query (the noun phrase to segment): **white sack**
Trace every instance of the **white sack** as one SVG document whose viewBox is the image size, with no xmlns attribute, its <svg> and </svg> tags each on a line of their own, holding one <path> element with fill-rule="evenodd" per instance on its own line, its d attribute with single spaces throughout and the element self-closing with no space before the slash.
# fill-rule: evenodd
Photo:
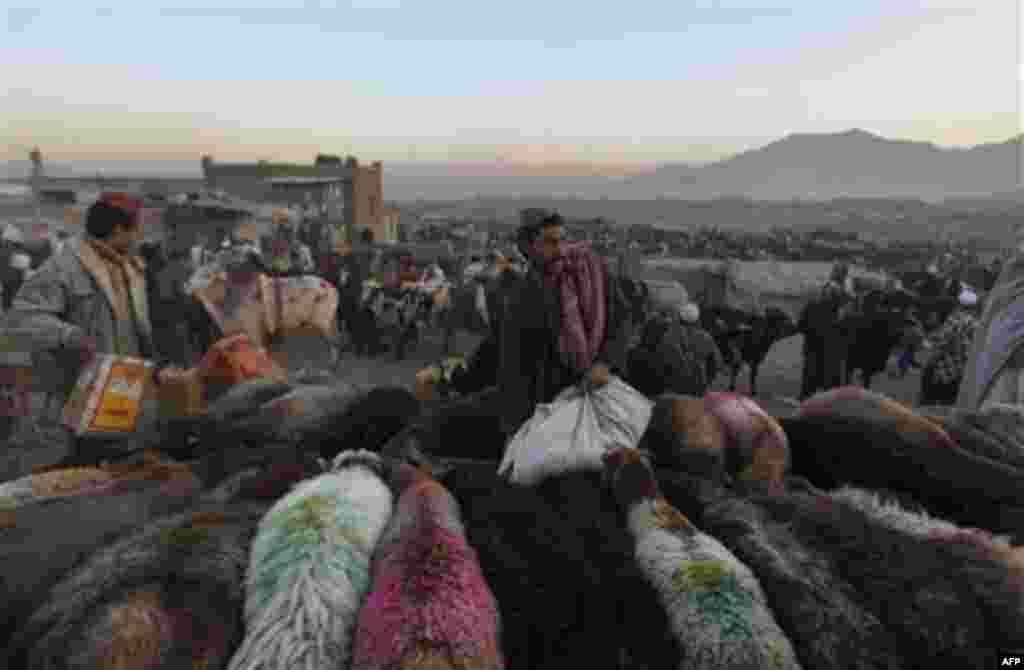
<svg viewBox="0 0 1024 670">
<path fill-rule="evenodd" d="M 499 473 L 517 484 L 533 485 L 548 477 L 579 470 L 599 470 L 603 468 L 602 456 L 608 451 L 621 447 L 636 447 L 651 419 L 653 403 L 642 394 L 617 377 L 612 375 L 608 385 L 585 393 L 577 386 L 566 389 L 550 403 L 538 405 L 534 414 L 517 432 L 506 447 Z"/>
</svg>

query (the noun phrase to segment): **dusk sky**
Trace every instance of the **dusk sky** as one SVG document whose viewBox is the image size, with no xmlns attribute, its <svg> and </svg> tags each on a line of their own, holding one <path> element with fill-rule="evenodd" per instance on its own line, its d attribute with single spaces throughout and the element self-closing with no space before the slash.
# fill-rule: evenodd
<svg viewBox="0 0 1024 670">
<path fill-rule="evenodd" d="M 366 160 L 501 160 L 538 164 L 588 162 L 617 167 L 716 159 L 797 132 L 832 132 L 858 127 L 889 137 L 931 141 L 949 146 L 1001 141 L 1021 132 L 1021 19 L 1017 0 L 734 2 L 719 0 L 603 2 L 573 0 L 497 2 L 439 0 L 284 3 L 213 1 L 210 6 L 111 0 L 103 10 L 64 0 L 8 10 L 0 47 L 0 160 L 20 160 L 36 144 L 53 160 L 98 159 L 196 160 L 204 152 L 224 160 L 310 160 L 316 152 L 353 153 Z"/>
</svg>

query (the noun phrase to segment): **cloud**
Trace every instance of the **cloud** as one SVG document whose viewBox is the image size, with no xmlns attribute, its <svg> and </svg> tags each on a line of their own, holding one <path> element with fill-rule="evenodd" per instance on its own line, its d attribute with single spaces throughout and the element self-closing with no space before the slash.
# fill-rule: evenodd
<svg viewBox="0 0 1024 670">
<path fill-rule="evenodd" d="M 419 144 L 421 156 L 464 155 L 582 155 L 589 144 L 594 155 L 646 156 L 666 160 L 704 160 L 768 141 L 791 131 L 823 132 L 858 126 L 886 135 L 961 144 L 1004 139 L 1019 130 L 1016 19 L 1007 1 L 992 1 L 978 9 L 929 2 L 925 10 L 887 16 L 876 25 L 850 31 L 842 38 L 818 36 L 796 53 L 779 55 L 766 51 L 756 60 L 724 66 L 714 73 L 681 73 L 677 79 L 644 80 L 586 68 L 582 58 L 579 72 L 592 80 L 540 81 L 513 59 L 507 66 L 522 72 L 521 81 L 488 81 L 456 87 L 457 95 L 415 94 L 397 85 L 388 93 L 378 81 L 349 80 L 346 50 L 340 49 L 336 80 L 314 80 L 299 68 L 294 76 L 258 81 L 202 81 L 169 79 L 161 70 L 140 63 L 105 66 L 98 85 L 95 65 L 69 65 L 64 54 L 42 49 L 5 54 L 4 88 L 0 122 L 0 145 L 14 139 L 68 145 L 68 151 L 94 152 L 108 146 L 121 152 L 192 156 L 207 150 L 224 155 L 306 158 L 322 146 L 340 152 L 348 145 L 385 158 L 406 156 L 409 144 Z M 599 25 L 584 22 L 570 37 L 600 35 Z M 623 28 L 649 26 L 650 18 L 624 19 Z M 505 36 L 518 34 L 525 22 L 520 17 Z M 411 72 L 431 72 L 421 61 L 410 64 Z M 494 20 L 500 23 L 512 10 L 504 9 Z M 564 21 L 556 8 L 551 25 Z M 469 10 L 470 25 L 481 10 Z M 541 40 L 553 31 L 537 29 Z M 448 32 L 468 29 L 454 24 Z M 663 30 L 677 29 L 665 20 Z"/>
<path fill-rule="evenodd" d="M 26 30 L 42 13 L 40 9 L 28 7 L 17 7 L 7 9 L 7 33 L 20 33 Z"/>
<path fill-rule="evenodd" d="M 681 29 L 705 25 L 747 25 L 758 19 L 793 17 L 794 9 L 787 7 L 746 7 L 721 5 L 684 8 L 675 4 L 670 16 L 665 16 L 665 11 L 647 12 L 632 6 L 596 6 L 581 2 L 455 3 L 435 2 L 404 6 L 387 0 L 380 2 L 357 2 L 348 7 L 322 7 L 309 3 L 303 8 L 273 6 L 253 7 L 200 6 L 160 8 L 160 17 L 172 19 L 224 20 L 247 26 L 314 27 L 320 32 L 382 36 L 389 40 L 420 42 L 515 42 L 563 46 L 595 41 L 602 42 L 620 39 L 624 34 L 678 35 Z"/>
</svg>

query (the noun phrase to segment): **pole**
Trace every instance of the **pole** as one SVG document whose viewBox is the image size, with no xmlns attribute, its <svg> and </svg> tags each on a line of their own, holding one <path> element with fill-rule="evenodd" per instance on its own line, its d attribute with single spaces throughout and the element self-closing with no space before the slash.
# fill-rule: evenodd
<svg viewBox="0 0 1024 670">
<path fill-rule="evenodd" d="M 30 153 L 30 158 L 33 164 L 32 173 L 32 186 L 34 198 L 35 212 L 35 223 L 38 227 L 42 222 L 41 209 L 42 200 L 41 191 L 43 172 L 42 155 L 39 149 L 35 148 Z"/>
</svg>

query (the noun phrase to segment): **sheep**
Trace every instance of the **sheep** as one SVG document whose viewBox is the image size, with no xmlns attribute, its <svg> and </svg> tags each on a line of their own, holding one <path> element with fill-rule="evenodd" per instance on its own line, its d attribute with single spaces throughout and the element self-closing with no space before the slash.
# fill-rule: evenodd
<svg viewBox="0 0 1024 670">
<path fill-rule="evenodd" d="M 935 533 L 926 538 L 898 529 L 822 492 L 790 492 L 741 498 L 721 488 L 715 489 L 677 486 L 676 495 L 698 497 L 687 504 L 702 507 L 700 525 L 749 566 L 759 580 L 779 624 L 792 639 L 804 668 L 887 668 L 924 667 L 936 663 L 951 667 L 973 667 L 994 648 L 1018 648 L 1024 641 L 1024 606 L 1014 556 L 991 548 L 969 533 Z"/>
<path fill-rule="evenodd" d="M 606 454 L 604 459 L 612 488 L 627 517 L 627 525 L 636 542 L 636 559 L 642 571 L 659 593 L 660 600 L 672 619 L 672 630 L 681 643 L 682 654 L 676 666 L 683 669 L 716 668 L 763 668 L 776 670 L 800 668 L 793 647 L 774 619 L 760 586 L 750 569 L 711 536 L 701 532 L 663 497 L 653 471 L 636 449 L 621 448 Z"/>
<path fill-rule="evenodd" d="M 343 668 L 349 661 L 351 637 L 359 611 L 370 588 L 370 557 L 392 512 L 392 493 L 381 478 L 381 458 L 365 450 L 340 454 L 333 463 L 331 471 L 297 485 L 290 493 L 278 501 L 261 520 L 248 563 L 245 604 L 246 638 L 230 661 L 230 670 Z"/>
<path fill-rule="evenodd" d="M 110 472 L 98 467 L 72 467 L 68 468 L 48 470 L 5 482 L 0 485 L 0 500 L 4 500 L 7 508 L 14 508 L 30 502 L 37 502 L 52 498 L 100 492 L 111 486 L 114 478 Z"/>
<path fill-rule="evenodd" d="M 268 503 L 246 501 L 225 505 L 200 505 L 187 513 L 150 522 L 137 531 L 96 552 L 52 589 L 46 600 L 12 639 L 5 667 L 33 670 L 143 668 L 222 668 L 241 633 L 246 559 L 252 535 Z"/>
<path fill-rule="evenodd" d="M 717 482 L 729 482 L 725 470 L 725 433 L 721 421 L 707 411 L 703 398 L 673 394 L 662 394 L 655 399 L 650 423 L 637 447 L 648 454 L 655 466 L 683 471 Z"/>
<path fill-rule="evenodd" d="M 183 482 L 186 488 L 193 483 L 194 475 L 189 465 L 169 459 L 154 451 L 146 450 L 126 460 L 113 463 L 104 463 L 94 467 L 70 467 L 48 466 L 38 468 L 33 474 L 0 484 L 0 500 L 4 501 L 4 509 L 13 509 L 23 505 L 61 497 L 120 492 L 129 482 L 142 481 L 163 481 L 170 487 Z"/>
<path fill-rule="evenodd" d="M 819 488 L 831 490 L 844 484 L 876 490 L 890 490 L 925 507 L 929 513 L 963 525 L 979 527 L 998 534 L 1010 534 L 1016 543 L 1024 541 L 1024 497 L 1020 490 L 1021 471 L 1012 466 L 954 446 L 923 447 L 918 440 L 892 426 L 850 416 L 809 416 L 779 419 L 791 445 L 792 473 L 806 478 Z"/>
<path fill-rule="evenodd" d="M 220 424 L 229 424 L 238 419 L 248 416 L 263 404 L 288 393 L 296 389 L 295 385 L 266 378 L 256 378 L 243 381 L 233 386 L 222 396 L 210 405 L 207 414 L 211 421 Z"/>
<path fill-rule="evenodd" d="M 374 586 L 360 614 L 353 651 L 352 670 L 372 670 L 426 668 L 500 670 L 504 667 L 499 641 L 499 615 L 496 601 L 483 575 L 475 552 L 467 542 L 461 522 L 458 504 L 448 491 L 423 470 L 401 462 L 393 467 L 390 479 L 398 499 L 394 514 L 378 546 L 373 563 Z"/>
<path fill-rule="evenodd" d="M 251 412 L 242 414 L 240 409 L 231 415 L 231 419 L 215 423 L 213 434 L 217 436 L 230 436 L 236 439 L 260 444 L 271 441 L 293 444 L 300 442 L 304 437 L 328 431 L 332 421 L 359 393 L 358 389 L 348 383 L 338 383 L 328 386 L 298 386 L 253 408 Z"/>
<path fill-rule="evenodd" d="M 658 478 L 672 504 L 691 517 L 702 530 L 715 538 L 752 570 L 759 582 L 777 622 L 792 642 L 802 667 L 819 670 L 872 669 L 909 667 L 898 658 L 883 655 L 883 649 L 892 642 L 884 637 L 884 627 L 875 615 L 865 610 L 824 559 L 810 552 L 780 523 L 771 523 L 762 509 L 718 485 L 680 473 Z"/>
<path fill-rule="evenodd" d="M 200 492 L 198 481 L 188 490 L 174 490 L 153 482 L 139 481 L 128 484 L 131 489 L 110 495 L 58 499 L 31 505 L 17 511 L 22 524 L 0 534 L 0 602 L 5 602 L 0 625 L 0 648 L 6 648 L 9 639 L 44 600 L 49 590 L 78 565 L 88 560 L 93 552 L 145 527 L 155 519 L 183 512 L 186 508 L 196 505 L 217 509 L 229 503 L 253 502 L 268 505 L 291 485 L 308 475 L 303 466 L 282 464 L 266 469 L 255 468 L 238 473 L 214 488 Z M 59 533 L 40 533 L 39 528 L 60 528 Z"/>
<path fill-rule="evenodd" d="M 500 389 L 492 387 L 483 391 L 451 400 L 430 408 L 412 422 L 407 432 L 415 436 L 424 452 L 437 457 L 473 459 L 483 461 L 501 461 L 507 439 L 502 427 L 502 405 L 504 397 Z"/>
<path fill-rule="evenodd" d="M 324 430 L 307 436 L 302 445 L 304 451 L 318 453 L 323 459 L 332 459 L 343 450 L 353 446 L 370 451 L 378 451 L 384 444 L 408 425 L 421 413 L 421 403 L 409 390 L 401 387 L 385 386 L 371 389 L 357 396 L 347 404 L 339 414 L 335 415 Z"/>
<path fill-rule="evenodd" d="M 1024 548 L 1013 546 L 1009 537 L 995 535 L 979 529 L 963 528 L 947 521 L 929 516 L 926 512 L 907 509 L 896 500 L 888 499 L 879 493 L 851 487 L 843 487 L 829 494 L 831 498 L 841 501 L 863 513 L 871 519 L 891 529 L 930 540 L 961 542 L 974 545 L 982 554 L 1004 564 L 1009 572 L 1010 580 L 1020 589 L 1024 583 Z"/>
<path fill-rule="evenodd" d="M 903 435 L 910 443 L 921 447 L 956 448 L 956 443 L 938 423 L 914 412 L 910 408 L 879 393 L 857 386 L 845 386 L 821 392 L 803 401 L 798 409 L 798 417 L 805 418 L 824 416 L 833 416 L 859 419 L 889 427 Z"/>
<path fill-rule="evenodd" d="M 508 669 L 583 667 L 618 670 L 625 656 L 629 668 L 660 668 L 665 656 L 678 657 L 678 645 L 669 633 L 668 617 L 657 601 L 656 594 L 631 561 L 632 543 L 618 521 L 615 503 L 602 485 L 600 472 L 580 472 L 553 477 L 534 487 L 517 486 L 498 476 L 494 463 L 462 463 L 438 475 L 438 479 L 460 506 L 467 540 L 476 552 L 482 572 L 496 599 L 501 613 L 501 644 Z M 389 457 L 400 458 L 402 449 L 389 447 Z"/>
<path fill-rule="evenodd" d="M 786 434 L 779 423 L 752 400 L 738 394 L 711 392 L 700 398 L 665 393 L 656 399 L 651 422 L 641 441 L 640 447 L 651 452 L 657 464 L 707 477 L 715 481 L 739 485 L 748 490 L 782 491 L 789 462 L 789 448 Z"/>
<path fill-rule="evenodd" d="M 100 547 L 110 544 L 115 538 L 163 515 L 179 513 L 198 500 L 201 485 L 194 479 L 173 487 L 157 482 L 119 482 L 103 495 L 83 495 L 48 499 L 8 510 L 6 527 L 0 530 L 0 600 L 4 605 L 0 612 L 0 649 L 4 646 L 16 629 L 39 603 L 49 589 L 74 565 Z"/>
</svg>

